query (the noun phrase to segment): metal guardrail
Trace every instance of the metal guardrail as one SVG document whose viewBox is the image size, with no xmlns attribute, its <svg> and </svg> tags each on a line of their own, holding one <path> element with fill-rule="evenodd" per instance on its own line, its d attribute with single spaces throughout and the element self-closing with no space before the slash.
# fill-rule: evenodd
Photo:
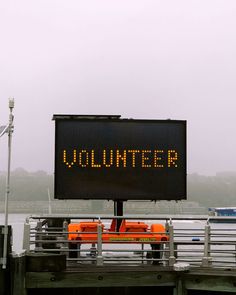
<svg viewBox="0 0 236 295">
<path fill-rule="evenodd" d="M 80 265 L 89 263 L 99 265 L 115 263 L 130 265 L 142 265 L 159 264 L 165 266 L 172 266 L 178 262 L 185 262 L 194 267 L 219 267 L 236 268 L 236 218 L 211 218 L 195 216 L 188 217 L 184 216 L 180 217 L 160 216 L 125 216 L 121 217 L 101 216 L 74 216 L 64 215 L 58 216 L 46 215 L 44 216 L 34 216 L 27 218 L 24 228 L 24 242 L 23 249 L 28 253 L 36 252 L 39 253 L 62 253 L 66 255 L 68 264 Z M 170 238 L 166 241 L 154 242 L 143 239 L 139 241 L 119 240 L 121 241 L 111 241 L 104 243 L 103 238 L 103 234 L 120 234 L 120 232 L 107 231 L 106 228 L 113 218 L 120 219 L 125 219 L 129 221 L 142 221 L 149 225 L 159 223 L 165 225 L 165 234 Z M 97 237 L 96 241 L 92 240 L 81 241 L 73 241 L 69 239 L 69 234 L 94 234 L 94 232 L 68 232 L 68 225 L 70 222 L 77 223 L 81 221 L 97 221 Z M 150 234 L 150 232 L 135 232 L 135 234 Z M 128 237 L 132 232 L 122 233 Z M 103 231 L 102 224 L 106 227 Z M 230 226 L 227 222 L 231 221 Z"/>
</svg>

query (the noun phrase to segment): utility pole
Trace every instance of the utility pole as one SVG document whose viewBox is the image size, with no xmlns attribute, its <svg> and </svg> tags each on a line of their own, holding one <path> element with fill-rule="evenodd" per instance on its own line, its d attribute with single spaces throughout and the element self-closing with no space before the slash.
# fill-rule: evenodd
<svg viewBox="0 0 236 295">
<path fill-rule="evenodd" d="M 13 128 L 14 128 L 13 123 L 14 116 L 13 116 L 12 112 L 14 108 L 14 98 L 9 98 L 9 107 L 10 111 L 9 118 L 9 123 L 7 132 L 8 134 L 8 163 L 7 176 L 6 185 L 5 204 L 5 214 L 4 233 L 4 237 L 3 252 L 2 265 L 2 269 L 6 269 L 7 263 L 7 251 L 8 231 L 8 202 L 10 190 L 10 177 L 11 157 L 11 147 Z"/>
</svg>

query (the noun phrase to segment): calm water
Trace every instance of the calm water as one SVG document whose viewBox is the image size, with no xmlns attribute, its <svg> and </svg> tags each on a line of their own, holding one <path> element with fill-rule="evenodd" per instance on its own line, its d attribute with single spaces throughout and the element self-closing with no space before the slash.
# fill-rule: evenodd
<svg viewBox="0 0 236 295">
<path fill-rule="evenodd" d="M 8 220 L 9 225 L 12 225 L 13 231 L 13 252 L 14 250 L 17 254 L 18 253 L 22 252 L 23 234 L 23 231 L 25 219 L 30 214 L 9 214 Z M 0 224 L 4 226 L 5 218 L 4 214 L 0 214 Z"/>
<path fill-rule="evenodd" d="M 13 229 L 13 251 L 17 252 L 18 253 L 22 252 L 23 236 L 24 224 L 26 217 L 30 216 L 29 212 L 26 214 L 9 214 L 8 221 L 9 225 L 11 225 Z M 187 229 L 196 228 L 203 228 L 203 223 L 199 221 L 200 222 L 194 222 L 194 223 L 186 221 L 182 221 L 184 222 L 178 222 L 174 223 L 176 229 L 177 228 L 189 228 Z M 4 214 L 0 214 L 0 225 L 4 225 Z M 153 223 L 152 222 L 152 221 L 145 220 L 149 224 Z M 108 223 L 104 221 L 106 227 L 107 226 L 108 228 L 109 224 Z M 160 223 L 164 223 L 164 221 Z"/>
<path fill-rule="evenodd" d="M 13 250 L 17 253 L 22 253 L 23 236 L 24 224 L 26 217 L 30 216 L 30 214 L 9 214 L 9 224 L 12 225 L 13 231 Z M 200 229 L 204 229 L 205 221 L 189 221 L 183 220 L 181 221 L 175 221 L 173 222 L 175 230 L 179 229 L 179 233 L 183 231 L 187 230 L 190 235 L 189 237 L 175 237 L 176 240 L 190 240 L 194 237 L 197 237 Z M 228 240 L 235 241 L 236 245 L 236 224 L 221 224 L 217 223 L 211 225 L 211 229 L 218 228 L 218 234 L 222 230 L 225 234 L 225 230 L 230 229 L 234 235 L 230 237 L 221 237 L 221 240 Z M 4 214 L 0 214 L 0 224 L 4 226 Z M 154 223 L 152 221 L 145 220 L 149 224 Z M 201 241 L 204 238 L 200 237 Z M 217 239 L 213 237 L 212 240 Z M 104 223 L 106 223 L 105 221 L 104 219 Z M 160 223 L 164 223 L 164 221 Z M 107 226 L 109 225 L 104 224 Z"/>
</svg>

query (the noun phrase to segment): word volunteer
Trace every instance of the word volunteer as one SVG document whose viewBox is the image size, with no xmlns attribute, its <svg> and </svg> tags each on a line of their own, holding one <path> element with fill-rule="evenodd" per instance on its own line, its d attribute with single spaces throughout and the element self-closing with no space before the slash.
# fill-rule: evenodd
<svg viewBox="0 0 236 295">
<path fill-rule="evenodd" d="M 62 163 L 68 168 L 76 167 L 83 168 L 92 168 L 96 169 L 105 168 L 157 168 L 161 169 L 164 168 L 177 168 L 178 166 L 179 155 L 177 149 L 166 149 L 168 150 L 160 149 L 103 149 L 99 150 L 91 149 L 69 149 L 71 150 L 64 149 L 62 152 Z"/>
</svg>

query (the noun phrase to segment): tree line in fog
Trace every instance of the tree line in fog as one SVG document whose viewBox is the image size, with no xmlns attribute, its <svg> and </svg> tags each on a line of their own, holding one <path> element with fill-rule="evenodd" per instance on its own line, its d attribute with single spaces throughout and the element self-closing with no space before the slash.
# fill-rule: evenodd
<svg viewBox="0 0 236 295">
<path fill-rule="evenodd" d="M 187 177 L 187 186 L 188 196 L 187 200 L 193 202 L 193 201 L 197 202 L 202 206 L 208 207 L 223 206 L 236 206 L 236 172 L 222 172 L 217 174 L 214 176 L 205 176 L 197 174 L 189 174 Z M 53 175 L 48 175 L 45 171 L 29 172 L 21 168 L 19 168 L 11 173 L 11 194 L 10 196 L 11 200 L 20 201 L 32 201 L 36 200 L 43 201 L 48 201 L 48 189 L 53 200 Z M 0 172 L 0 201 L 4 201 L 5 192 L 6 176 L 6 172 Z"/>
</svg>

